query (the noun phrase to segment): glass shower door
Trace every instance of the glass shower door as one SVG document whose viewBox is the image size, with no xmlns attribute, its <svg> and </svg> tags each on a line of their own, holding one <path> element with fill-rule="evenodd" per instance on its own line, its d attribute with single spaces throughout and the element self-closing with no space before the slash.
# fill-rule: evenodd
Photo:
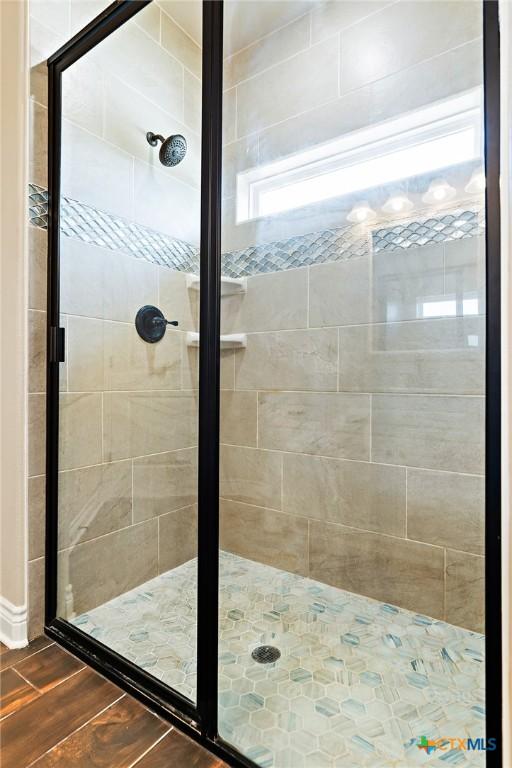
<svg viewBox="0 0 512 768">
<path fill-rule="evenodd" d="M 224 13 L 224 117 L 222 257 L 219 696 L 219 736 L 258 765 L 276 768 L 338 766 L 414 765 L 436 749 L 448 761 L 465 763 L 464 740 L 484 737 L 484 497 L 485 291 L 482 6 L 472 2 L 319 3 L 226 1 Z M 471 753 L 471 765 L 485 765 L 485 751 Z"/>
<path fill-rule="evenodd" d="M 188 2 L 185 16 L 182 2 L 161 2 L 148 5 L 64 72 L 61 175 L 60 290 L 61 327 L 66 331 L 65 359 L 60 372 L 58 616 L 194 702 L 196 697 L 197 467 L 197 431 L 200 184 L 201 86 L 201 2 Z"/>
</svg>

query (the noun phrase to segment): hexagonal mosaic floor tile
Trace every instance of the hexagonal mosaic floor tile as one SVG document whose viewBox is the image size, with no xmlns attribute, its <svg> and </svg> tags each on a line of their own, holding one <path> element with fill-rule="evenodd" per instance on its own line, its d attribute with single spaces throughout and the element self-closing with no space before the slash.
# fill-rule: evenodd
<svg viewBox="0 0 512 768">
<path fill-rule="evenodd" d="M 427 752 L 418 748 L 418 739 L 484 737 L 485 720 L 484 683 L 484 637 L 470 631 L 223 552 L 220 556 L 219 721 L 219 734 L 262 768 L 405 768 L 416 766 L 468 768 L 485 765 L 485 753 L 459 750 L 454 746 Z M 74 624 L 193 700 L 196 682 L 196 588 L 197 563 L 194 559 L 75 619 Z M 276 662 L 258 663 L 251 653 L 261 645 L 276 647 L 281 653 Z"/>
</svg>

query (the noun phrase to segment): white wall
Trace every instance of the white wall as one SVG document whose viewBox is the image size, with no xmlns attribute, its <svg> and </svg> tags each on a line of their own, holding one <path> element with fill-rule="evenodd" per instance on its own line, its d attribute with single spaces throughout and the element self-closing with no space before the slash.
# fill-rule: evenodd
<svg viewBox="0 0 512 768">
<path fill-rule="evenodd" d="M 26 345 L 26 265 L 25 232 L 27 183 L 26 164 L 28 71 L 26 62 L 27 10 L 25 3 L 8 0 L 0 4 L 1 50 L 1 247 L 0 336 L 1 352 L 0 429 L 1 542 L 0 551 L 0 640 L 11 647 L 20 647 L 26 643 L 27 538 L 25 489 L 26 453 L 25 425 L 26 421 L 25 392 Z"/>
</svg>

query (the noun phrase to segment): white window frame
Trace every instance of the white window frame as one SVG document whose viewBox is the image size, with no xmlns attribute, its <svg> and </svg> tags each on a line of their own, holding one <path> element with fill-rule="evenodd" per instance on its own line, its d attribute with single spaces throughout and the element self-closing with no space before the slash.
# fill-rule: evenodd
<svg viewBox="0 0 512 768">
<path fill-rule="evenodd" d="M 455 160 L 449 166 L 481 157 L 482 151 L 482 88 L 472 90 L 364 129 L 352 132 L 327 143 L 296 153 L 281 160 L 253 168 L 237 174 L 237 223 L 280 213 L 327 199 L 391 183 L 415 175 L 437 171 L 447 166 L 442 149 Z M 302 202 L 294 202 L 292 191 L 302 189 Z M 355 179 L 354 168 L 361 179 Z M 269 199 L 273 194 L 273 200 L 268 204 Z"/>
</svg>

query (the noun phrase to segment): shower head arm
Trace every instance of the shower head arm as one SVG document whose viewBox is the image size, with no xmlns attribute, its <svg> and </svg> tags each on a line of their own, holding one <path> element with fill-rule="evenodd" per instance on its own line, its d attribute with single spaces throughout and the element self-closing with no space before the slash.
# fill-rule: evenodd
<svg viewBox="0 0 512 768">
<path fill-rule="evenodd" d="M 156 134 L 150 131 L 146 133 L 146 138 L 149 144 L 154 147 L 158 145 L 159 140 L 162 144 L 165 140 L 163 136 L 159 134 Z"/>
</svg>

